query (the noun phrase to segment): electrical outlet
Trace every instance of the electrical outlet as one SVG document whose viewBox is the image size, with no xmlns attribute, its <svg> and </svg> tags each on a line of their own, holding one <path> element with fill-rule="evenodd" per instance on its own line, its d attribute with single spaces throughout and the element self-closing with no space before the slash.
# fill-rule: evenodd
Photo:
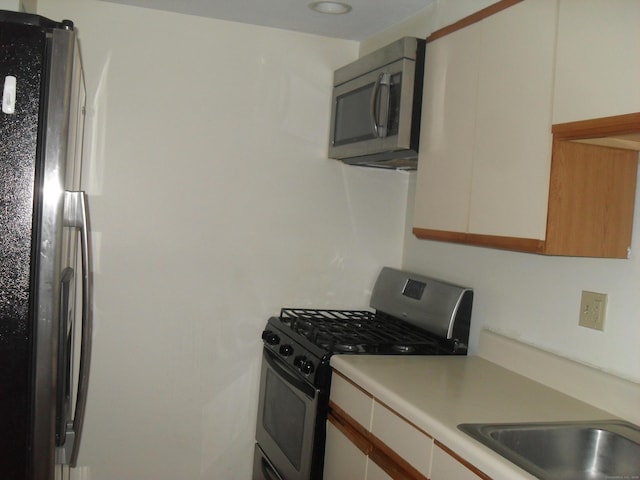
<svg viewBox="0 0 640 480">
<path fill-rule="evenodd" d="M 579 325 L 585 327 L 597 330 L 603 331 L 607 304 L 607 294 L 586 291 L 582 291 L 579 321 Z"/>
</svg>

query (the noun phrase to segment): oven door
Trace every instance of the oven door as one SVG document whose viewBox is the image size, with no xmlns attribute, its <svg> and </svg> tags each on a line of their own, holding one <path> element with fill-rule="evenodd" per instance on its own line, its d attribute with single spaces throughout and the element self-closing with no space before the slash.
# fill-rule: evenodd
<svg viewBox="0 0 640 480">
<path fill-rule="evenodd" d="M 255 446 L 253 469 L 253 480 L 283 480 L 281 476 L 276 472 L 275 468 L 258 445 Z"/>
<path fill-rule="evenodd" d="M 265 464 L 276 471 L 279 476 L 286 480 L 307 480 L 312 478 L 312 467 L 314 456 L 314 440 L 316 436 L 316 417 L 318 413 L 318 402 L 320 391 L 310 384 L 276 356 L 265 348 L 263 353 L 256 437 L 259 447 L 269 460 Z M 254 480 L 265 478 L 271 480 L 267 474 L 258 475 L 265 470 L 254 465 Z"/>
</svg>

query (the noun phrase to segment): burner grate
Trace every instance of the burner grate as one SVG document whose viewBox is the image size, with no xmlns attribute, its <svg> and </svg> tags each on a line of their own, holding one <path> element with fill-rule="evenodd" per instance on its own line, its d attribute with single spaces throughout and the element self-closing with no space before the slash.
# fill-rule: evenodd
<svg viewBox="0 0 640 480">
<path fill-rule="evenodd" d="M 283 308 L 280 314 L 280 321 L 297 333 L 302 335 L 317 345 L 334 352 L 379 353 L 384 350 L 390 353 L 410 353 L 415 351 L 418 346 L 421 351 L 428 349 L 439 350 L 439 343 L 429 333 L 404 321 L 383 313 L 360 310 L 342 310 Z"/>
</svg>

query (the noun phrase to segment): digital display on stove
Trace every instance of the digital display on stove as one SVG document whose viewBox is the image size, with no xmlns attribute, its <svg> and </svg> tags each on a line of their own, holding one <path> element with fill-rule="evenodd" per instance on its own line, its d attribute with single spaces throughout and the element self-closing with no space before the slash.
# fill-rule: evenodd
<svg viewBox="0 0 640 480">
<path fill-rule="evenodd" d="M 426 283 L 417 281 L 416 280 L 408 279 L 406 283 L 402 292 L 403 295 L 416 300 L 420 300 L 423 294 L 426 287 Z"/>
</svg>

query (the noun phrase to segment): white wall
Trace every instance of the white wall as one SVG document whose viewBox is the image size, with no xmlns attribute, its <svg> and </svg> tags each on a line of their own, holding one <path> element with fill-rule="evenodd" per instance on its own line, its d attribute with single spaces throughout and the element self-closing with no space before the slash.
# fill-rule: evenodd
<svg viewBox="0 0 640 480">
<path fill-rule="evenodd" d="M 19 0 L 0 0 L 0 10 L 20 11 L 24 11 L 24 9 L 21 1 Z"/>
<path fill-rule="evenodd" d="M 440 277 L 472 286 L 475 290 L 471 340 L 471 351 L 476 352 L 479 329 L 486 328 L 640 383 L 640 350 L 637 345 L 640 334 L 640 205 L 636 205 L 631 259 L 625 260 L 591 259 L 548 257 L 428 241 L 416 239 L 411 232 L 415 179 L 413 175 L 408 194 L 407 225 L 402 268 Z M 361 43 L 360 51 L 365 53 L 406 34 L 425 38 L 432 32 L 494 2 L 488 1 L 481 4 L 471 0 L 441 0 L 434 8 L 428 9 L 409 21 Z M 604 333 L 577 326 L 582 289 L 609 294 L 607 316 Z"/>
<path fill-rule="evenodd" d="M 281 306 L 365 307 L 380 266 L 401 264 L 408 174 L 348 167 L 326 158 L 332 71 L 357 57 L 357 43 L 124 6 L 93 0 L 46 0 L 39 3 L 39 13 L 55 19 L 71 18 L 78 28 L 87 80 L 88 106 L 85 178 L 90 197 L 96 251 L 95 294 L 95 341 L 85 437 L 80 456 L 82 479 L 107 480 L 250 479 L 255 422 L 262 330 L 269 315 L 277 314 Z"/>
</svg>

